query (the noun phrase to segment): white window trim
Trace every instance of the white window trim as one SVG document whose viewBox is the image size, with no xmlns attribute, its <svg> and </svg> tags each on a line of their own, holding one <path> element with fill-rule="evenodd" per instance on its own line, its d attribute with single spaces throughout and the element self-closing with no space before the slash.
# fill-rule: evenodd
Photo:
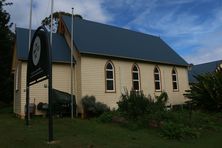
<svg viewBox="0 0 222 148">
<path fill-rule="evenodd" d="M 178 78 L 177 72 L 174 68 L 172 71 L 172 82 L 173 91 L 179 91 Z M 173 84 L 176 83 L 177 89 L 174 89 L 174 85 Z M 173 80 L 173 76 L 177 77 L 176 78 L 176 80 Z M 175 73 L 173 73 L 174 70 Z"/>
<path fill-rule="evenodd" d="M 160 71 L 158 67 L 155 67 L 154 70 L 154 85 L 155 91 L 161 91 L 161 82 Z M 158 82 L 160 87 L 160 89 L 156 89 L 156 82 Z M 155 78 L 155 75 L 158 75 L 158 79 L 160 80 L 156 80 Z M 157 71 L 159 72 L 155 72 L 155 69 L 159 70 Z"/>
<path fill-rule="evenodd" d="M 140 85 L 140 75 L 139 68 L 135 63 L 132 68 L 133 69 L 134 69 L 135 66 L 137 69 L 137 71 L 133 70 L 132 70 L 132 82 L 138 82 L 139 88 L 138 86 L 139 89 L 138 90 L 134 89 L 134 85 L 133 87 L 133 90 L 136 91 L 140 91 L 141 90 Z M 133 74 L 136 73 L 137 73 L 138 77 L 138 79 L 133 79 Z M 131 84 L 133 85 L 135 84 Z"/>
<path fill-rule="evenodd" d="M 104 83 L 106 83 L 105 87 L 105 91 L 108 92 L 115 92 L 116 91 L 115 88 L 116 90 L 115 85 L 115 75 L 114 64 L 113 66 L 112 62 L 108 62 L 106 63 L 105 72 L 105 78 L 106 82 Z M 113 83 L 113 90 L 108 90 L 107 87 L 107 81 L 112 81 Z M 113 76 L 113 78 L 107 78 L 107 73 L 108 71 L 112 72 Z M 112 68 L 113 69 L 107 69 L 107 65 L 110 64 L 111 64 Z"/>
</svg>

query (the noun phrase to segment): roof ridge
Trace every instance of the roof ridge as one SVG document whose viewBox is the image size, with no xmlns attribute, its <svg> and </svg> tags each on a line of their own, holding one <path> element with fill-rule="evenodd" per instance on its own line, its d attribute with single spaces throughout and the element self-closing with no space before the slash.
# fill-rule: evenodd
<svg viewBox="0 0 222 148">
<path fill-rule="evenodd" d="M 29 30 L 28 28 L 16 27 L 16 29 L 14 30 L 21 29 L 22 29 L 26 31 L 30 31 Z M 55 32 L 51 33 L 54 34 L 54 35 L 57 34 L 61 36 L 59 33 Z M 38 30 L 36 29 L 32 29 L 30 30 L 33 31 L 34 34 L 34 31 Z M 50 33 L 49 31 L 46 33 Z"/>
<path fill-rule="evenodd" d="M 214 60 L 216 61 L 212 61 L 204 63 L 194 65 L 194 66 L 198 66 L 202 65 L 215 63 L 220 62 L 222 62 L 222 60 Z"/>
<path fill-rule="evenodd" d="M 108 27 L 117 28 L 115 29 L 123 30 L 136 33 L 147 36 L 151 36 L 157 38 L 161 38 L 158 36 L 154 35 L 141 32 L 137 30 L 133 30 L 125 28 L 122 28 L 122 27 L 109 24 L 102 23 L 100 22 L 96 22 L 91 20 L 83 19 L 79 19 L 78 17 L 78 20 L 84 21 L 97 24 L 100 25 L 104 25 Z M 68 17 L 72 17 L 67 15 L 62 15 L 63 18 L 63 16 Z"/>
<path fill-rule="evenodd" d="M 143 59 L 147 61 L 151 61 L 159 63 L 168 63 L 174 65 L 188 66 L 188 64 L 182 57 L 167 44 L 164 40 L 159 37 L 139 32 L 115 26 L 100 23 L 88 20 L 82 19 L 77 19 L 73 24 L 75 26 L 73 32 L 74 36 L 73 41 L 75 45 L 77 50 L 82 54 L 87 53 L 103 55 L 112 55 L 116 57 L 126 57 L 129 59 Z M 71 20 L 72 16 L 62 15 L 61 22 L 62 20 L 70 33 L 71 31 Z"/>
</svg>

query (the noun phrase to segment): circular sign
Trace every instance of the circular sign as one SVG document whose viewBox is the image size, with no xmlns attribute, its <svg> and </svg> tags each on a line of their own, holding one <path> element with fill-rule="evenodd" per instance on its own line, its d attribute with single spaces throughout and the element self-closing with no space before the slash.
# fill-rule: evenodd
<svg viewBox="0 0 222 148">
<path fill-rule="evenodd" d="M 33 64 L 36 66 L 39 62 L 41 51 L 41 41 L 39 37 L 40 36 L 37 36 L 34 41 L 33 48 L 32 56 Z"/>
</svg>

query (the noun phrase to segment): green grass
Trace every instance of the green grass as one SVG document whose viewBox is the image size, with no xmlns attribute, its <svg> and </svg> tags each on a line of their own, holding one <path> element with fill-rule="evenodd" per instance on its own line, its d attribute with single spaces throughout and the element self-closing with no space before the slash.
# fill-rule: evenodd
<svg viewBox="0 0 222 148">
<path fill-rule="evenodd" d="M 56 142 L 55 144 L 47 144 L 48 130 L 48 122 L 46 118 L 36 117 L 31 120 L 31 127 L 25 127 L 25 121 L 17 118 L 13 115 L 11 109 L 7 108 L 8 109 L 0 109 L 0 147 L 3 148 L 31 148 L 29 147 L 36 148 L 52 147 L 58 148 L 62 147 L 67 148 L 87 148 L 91 146 L 95 148 L 137 148 L 141 147 L 142 148 L 163 148 L 161 147 L 170 148 L 193 148 L 191 147 L 199 148 L 213 148 L 222 147 L 222 132 L 213 132 L 205 133 L 203 136 L 196 140 L 182 141 L 168 140 L 163 138 L 159 136 L 159 133 L 152 129 L 135 130 L 135 131 L 113 124 L 105 124 L 99 123 L 95 120 L 88 120 L 74 119 L 72 120 L 68 118 L 60 119 L 54 119 L 54 135 Z"/>
</svg>

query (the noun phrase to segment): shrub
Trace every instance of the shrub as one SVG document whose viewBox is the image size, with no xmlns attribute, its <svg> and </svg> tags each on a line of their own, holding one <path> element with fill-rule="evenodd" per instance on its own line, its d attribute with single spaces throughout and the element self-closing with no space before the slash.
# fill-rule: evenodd
<svg viewBox="0 0 222 148">
<path fill-rule="evenodd" d="M 166 92 L 161 93 L 161 95 L 159 96 L 155 96 L 155 99 L 152 99 L 151 96 L 146 97 L 143 93 L 144 92 L 138 92 L 132 91 L 131 90 L 130 95 L 127 91 L 126 94 L 122 94 L 121 99 L 118 103 L 117 101 L 119 111 L 124 113 L 128 115 L 128 117 L 132 119 L 136 119 L 140 116 L 144 116 L 146 114 L 152 114 L 156 112 L 163 111 L 165 111 L 165 106 L 168 99 L 168 96 Z"/>
<path fill-rule="evenodd" d="M 97 115 L 101 115 L 102 113 L 110 111 L 110 110 L 107 106 L 107 105 L 100 102 L 96 102 L 95 104 L 96 112 Z"/>
<path fill-rule="evenodd" d="M 100 117 L 99 115 L 98 121 L 105 123 L 111 123 L 112 121 L 113 116 L 113 112 L 104 112 Z"/>
<path fill-rule="evenodd" d="M 163 125 L 162 129 L 161 127 L 161 134 L 162 136 L 167 138 L 170 139 L 182 140 L 183 139 L 195 139 L 199 137 L 200 133 L 197 129 L 188 127 L 188 126 L 183 125 L 185 124 L 181 124 L 170 122 L 166 122 Z"/>
<path fill-rule="evenodd" d="M 100 102 L 96 102 L 96 100 L 95 96 L 84 96 L 81 101 L 82 101 L 83 109 L 84 109 L 84 113 L 85 117 L 95 117 L 100 115 L 105 112 L 111 110 L 107 107 L 108 106 Z"/>
<path fill-rule="evenodd" d="M 81 101 L 82 101 L 83 108 L 85 117 L 93 117 L 94 116 L 96 112 L 95 103 L 96 98 L 93 96 L 84 96 Z"/>
<path fill-rule="evenodd" d="M 129 95 L 127 91 L 126 94 L 122 94 L 121 99 L 118 103 L 117 101 L 118 106 L 118 110 L 121 112 L 126 113 L 130 118 L 135 119 L 139 116 L 142 115 L 147 112 L 148 106 L 148 105 L 150 101 L 142 92 L 139 92 L 131 91 Z"/>
<path fill-rule="evenodd" d="M 163 92 L 159 95 L 161 96 L 157 96 L 155 97 L 157 101 L 156 102 L 156 103 L 159 107 L 160 109 L 164 109 L 167 102 L 169 98 L 168 97 L 167 93 L 165 92 Z"/>
<path fill-rule="evenodd" d="M 127 123 L 127 122 L 124 116 L 121 112 L 117 111 L 114 110 L 114 111 L 105 112 L 101 115 L 99 116 L 98 121 L 105 123 L 118 123 L 123 124 Z"/>
<path fill-rule="evenodd" d="M 193 108 L 202 109 L 202 110 L 218 112 L 222 111 L 222 72 L 220 71 L 221 72 L 217 71 L 219 72 L 205 74 L 203 75 L 199 75 L 195 77 L 197 81 L 197 83 L 195 83 L 191 84 L 190 90 L 187 91 L 187 94 L 184 95 L 190 99 L 191 100 L 187 102 L 190 103 L 191 103 L 193 107 Z"/>
</svg>

